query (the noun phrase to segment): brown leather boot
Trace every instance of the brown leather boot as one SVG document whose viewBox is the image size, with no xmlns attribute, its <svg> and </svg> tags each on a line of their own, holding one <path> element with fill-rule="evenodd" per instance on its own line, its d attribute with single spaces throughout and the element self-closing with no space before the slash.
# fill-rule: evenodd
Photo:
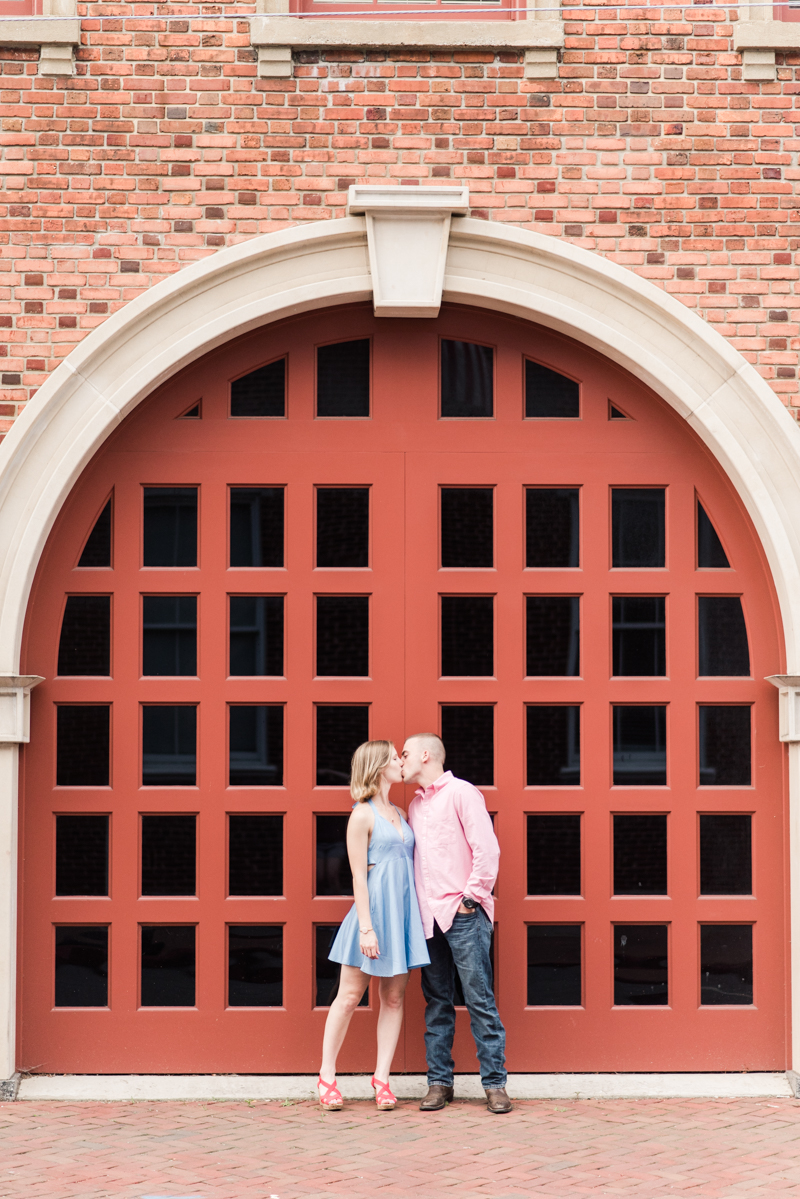
<svg viewBox="0 0 800 1199">
<path fill-rule="evenodd" d="M 454 1088 L 437 1084 L 429 1086 L 427 1094 L 420 1103 L 419 1108 L 422 1111 L 434 1111 L 443 1109 L 447 1103 L 453 1102 L 454 1094 Z"/>
<path fill-rule="evenodd" d="M 488 1111 L 494 1114 L 503 1114 L 513 1110 L 512 1104 L 504 1087 L 501 1089 L 486 1089 Z"/>
</svg>

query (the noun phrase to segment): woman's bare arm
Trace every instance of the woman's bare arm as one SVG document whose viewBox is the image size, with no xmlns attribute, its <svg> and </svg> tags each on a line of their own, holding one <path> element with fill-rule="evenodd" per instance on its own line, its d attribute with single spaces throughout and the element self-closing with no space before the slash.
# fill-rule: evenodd
<svg viewBox="0 0 800 1199">
<path fill-rule="evenodd" d="M 373 959 L 379 957 L 379 949 L 376 935 L 372 929 L 367 879 L 368 873 L 368 850 L 369 840 L 374 824 L 374 814 L 367 804 L 360 804 L 352 811 L 347 828 L 347 848 L 353 879 L 354 896 L 359 923 L 361 952 L 365 956 Z"/>
</svg>

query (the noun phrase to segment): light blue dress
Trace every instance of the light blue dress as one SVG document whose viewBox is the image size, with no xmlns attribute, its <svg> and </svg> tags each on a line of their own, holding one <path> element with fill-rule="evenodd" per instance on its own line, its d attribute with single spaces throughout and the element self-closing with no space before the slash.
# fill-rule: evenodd
<svg viewBox="0 0 800 1199">
<path fill-rule="evenodd" d="M 415 889 L 413 857 L 414 853 L 414 833 L 400 812 L 402 836 L 391 822 L 379 814 L 370 800 L 375 819 L 367 856 L 368 866 L 375 866 L 368 873 L 367 880 L 370 904 L 370 920 L 378 940 L 379 958 L 371 959 L 361 954 L 358 913 L 354 904 L 340 927 L 329 954 L 329 960 L 355 967 L 372 976 L 390 977 L 430 963 Z"/>
</svg>

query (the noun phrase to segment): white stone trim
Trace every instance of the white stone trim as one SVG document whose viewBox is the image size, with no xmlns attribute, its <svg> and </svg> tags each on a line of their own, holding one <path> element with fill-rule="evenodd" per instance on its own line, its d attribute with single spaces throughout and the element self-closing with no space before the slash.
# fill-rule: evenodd
<svg viewBox="0 0 800 1199">
<path fill-rule="evenodd" d="M 0 744 L 5 743 L 19 744 L 30 742 L 30 691 L 44 679 L 40 676 L 0 675 Z"/>
<path fill-rule="evenodd" d="M 773 81 L 777 78 L 776 55 L 775 50 L 765 50 L 743 49 L 742 54 L 742 78 L 747 81 Z"/>
<path fill-rule="evenodd" d="M 509 21 L 433 21 L 303 18 L 285 15 L 281 10 L 268 13 L 259 13 L 250 18 L 251 44 L 258 52 L 258 72 L 260 77 L 287 75 L 284 64 L 291 61 L 291 49 L 328 49 L 357 47 L 367 49 L 416 49 L 463 50 L 467 49 L 545 51 L 547 59 L 526 61 L 526 78 L 552 78 L 557 74 L 557 51 L 564 46 L 564 24 L 557 20 Z M 548 68 L 546 74 L 528 74 L 528 65 Z M 282 0 L 272 0 L 272 7 Z"/>
<path fill-rule="evenodd" d="M 136 1101 L 279 1100 L 284 1099 L 307 1100 L 316 1098 L 315 1076 L 260 1076 L 70 1075 L 58 1076 L 38 1075 L 21 1078 L 16 1098 L 22 1101 Z M 564 1100 L 652 1098 L 792 1098 L 794 1090 L 785 1073 L 750 1073 L 666 1074 L 509 1074 L 507 1088 L 512 1099 L 559 1099 Z M 424 1075 L 392 1075 L 392 1087 L 399 1099 L 419 1099 L 425 1095 L 428 1083 Z M 345 1099 L 372 1101 L 375 1096 L 366 1076 L 338 1076 L 337 1082 Z M 456 1075 L 454 1082 L 456 1099 L 485 1099 L 478 1075 Z"/>
<path fill-rule="evenodd" d="M 259 236 L 195 263 L 153 287 L 105 321 L 76 346 L 27 405 L 0 447 L 0 671 L 17 675 L 24 617 L 35 570 L 53 522 L 82 470 L 122 419 L 159 385 L 210 350 L 251 329 L 302 312 L 371 299 L 372 290 L 365 218 L 354 216 Z M 454 217 L 452 222 L 443 286 L 443 300 L 506 313 L 543 324 L 600 351 L 652 388 L 692 427 L 726 471 L 751 516 L 773 575 L 783 623 L 787 673 L 800 675 L 800 431 L 766 381 L 714 328 L 665 292 L 621 266 L 560 239 L 497 223 Z M 0 747 L 0 897 L 0 1025 L 6 1032 L 0 1047 L 0 1077 L 13 1074 L 17 746 Z M 792 943 L 800 945 L 800 743 L 789 745 Z M 793 954 L 794 1009 L 800 1021 L 800 953 Z M 800 1064 L 800 1036 L 793 1065 Z"/>
<path fill-rule="evenodd" d="M 76 16 L 55 14 L 51 16 L 14 18 L 0 17 L 0 46 L 19 48 L 40 47 L 39 73 L 46 75 L 74 75 L 74 51 L 78 49 L 81 39 L 81 20 Z M 71 0 L 66 0 L 59 7 L 69 7 Z M 58 4 L 58 0 L 53 0 L 53 5 Z"/>
<path fill-rule="evenodd" d="M 291 78 L 293 74 L 293 65 L 292 50 L 290 46 L 282 46 L 260 45 L 258 49 L 257 71 L 259 78 L 277 78 L 286 77 Z"/>
<path fill-rule="evenodd" d="M 530 49 L 526 50 L 524 60 L 524 78 L 529 79 L 549 79 L 558 77 L 559 49 L 555 47 L 550 48 Z"/>
<path fill-rule="evenodd" d="M 780 675 L 768 676 L 768 680 L 779 689 L 779 738 L 782 742 L 791 743 L 800 742 L 800 676 Z"/>
<path fill-rule="evenodd" d="M 446 257 L 452 214 L 466 215 L 469 210 L 469 189 L 465 186 L 422 186 L 413 188 L 391 185 L 351 185 L 348 195 L 347 215 L 365 215 L 370 267 L 373 284 L 373 309 L 377 317 L 433 318 L 439 314 Z"/>
</svg>

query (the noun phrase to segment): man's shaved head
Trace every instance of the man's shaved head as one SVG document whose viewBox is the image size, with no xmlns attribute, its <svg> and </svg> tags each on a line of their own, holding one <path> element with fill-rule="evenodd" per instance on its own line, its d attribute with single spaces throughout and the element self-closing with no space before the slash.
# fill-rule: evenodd
<svg viewBox="0 0 800 1199">
<path fill-rule="evenodd" d="M 419 748 L 427 751 L 431 759 L 438 762 L 443 766 L 446 758 L 446 753 L 443 741 L 437 734 L 428 732 L 421 732 L 423 733 L 414 734 L 409 737 L 406 742 L 412 741 L 421 743 Z"/>
</svg>

